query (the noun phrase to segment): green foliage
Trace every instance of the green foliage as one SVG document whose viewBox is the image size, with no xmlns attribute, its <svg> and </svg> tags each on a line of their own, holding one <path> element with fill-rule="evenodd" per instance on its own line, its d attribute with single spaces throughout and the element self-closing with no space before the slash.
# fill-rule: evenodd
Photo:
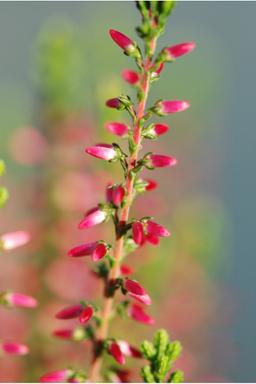
<svg viewBox="0 0 256 384">
<path fill-rule="evenodd" d="M 153 343 L 148 341 L 144 341 L 141 346 L 141 351 L 146 360 L 150 363 L 142 368 L 141 373 L 144 382 L 151 383 L 160 383 L 165 382 L 166 377 L 170 372 L 173 362 L 181 355 L 182 347 L 179 341 L 170 342 L 168 333 L 163 329 L 161 329 L 156 332 L 154 336 Z M 170 374 L 168 381 L 169 382 L 179 383 L 184 381 L 183 372 L 179 371 L 175 371 Z"/>
<path fill-rule="evenodd" d="M 8 190 L 4 187 L 0 187 L 0 208 L 4 206 L 7 201 L 9 197 L 9 195 Z M 0 159 L 0 176 L 3 176 L 6 170 L 5 164 L 4 161 Z"/>
<path fill-rule="evenodd" d="M 0 159 L 0 176 L 3 176 L 5 173 L 6 169 L 4 161 Z"/>
</svg>

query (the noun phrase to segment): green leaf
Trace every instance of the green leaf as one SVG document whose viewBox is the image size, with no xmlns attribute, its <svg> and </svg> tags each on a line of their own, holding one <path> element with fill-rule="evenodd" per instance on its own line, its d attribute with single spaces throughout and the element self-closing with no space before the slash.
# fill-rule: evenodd
<svg viewBox="0 0 256 384">
<path fill-rule="evenodd" d="M 153 374 L 151 371 L 150 365 L 149 367 L 148 365 L 143 367 L 142 367 L 141 371 L 141 375 L 144 381 L 144 382 L 149 383 L 154 383 L 156 382 Z"/>
<path fill-rule="evenodd" d="M 178 359 L 182 351 L 182 346 L 180 342 L 178 341 L 174 341 L 168 345 L 166 353 L 169 357 L 172 362 Z"/>
<path fill-rule="evenodd" d="M 0 207 L 3 207 L 7 201 L 9 197 L 9 195 L 8 190 L 4 187 L 0 187 Z"/>
<path fill-rule="evenodd" d="M 147 341 L 144 341 L 141 345 L 141 351 L 144 357 L 149 360 L 152 360 L 156 354 L 156 350 L 151 342 Z"/>
<path fill-rule="evenodd" d="M 155 334 L 154 339 L 154 345 L 157 352 L 157 359 L 160 360 L 164 355 L 166 350 L 169 343 L 169 336 L 167 332 L 163 329 L 159 329 Z"/>
<path fill-rule="evenodd" d="M 168 383 L 183 383 L 184 381 L 184 373 L 182 371 L 178 370 L 174 372 L 170 375 L 170 376 L 168 380 Z"/>
</svg>

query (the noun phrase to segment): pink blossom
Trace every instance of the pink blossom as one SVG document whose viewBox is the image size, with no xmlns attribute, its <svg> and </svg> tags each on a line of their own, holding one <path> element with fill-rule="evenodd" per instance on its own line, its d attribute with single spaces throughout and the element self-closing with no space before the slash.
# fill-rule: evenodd
<svg viewBox="0 0 256 384">
<path fill-rule="evenodd" d="M 29 350 L 29 349 L 26 345 L 14 342 L 2 342 L 4 343 L 0 343 L 0 348 L 4 353 L 14 355 L 24 355 L 28 354 Z"/>
<path fill-rule="evenodd" d="M 166 167 L 173 166 L 177 164 L 177 159 L 171 156 L 155 154 L 152 154 L 148 156 L 149 162 L 149 164 L 151 167 L 158 168 L 156 167 L 161 168 Z"/>
<path fill-rule="evenodd" d="M 117 342 L 120 348 L 123 355 L 133 357 L 138 358 L 142 357 L 141 352 L 135 347 L 131 346 L 128 342 L 121 340 L 120 340 Z"/>
<path fill-rule="evenodd" d="M 114 204 L 115 206 L 119 206 L 123 200 L 125 196 L 125 190 L 123 186 L 119 185 L 109 185 L 107 188 L 107 201 Z"/>
<path fill-rule="evenodd" d="M 44 375 L 40 378 L 39 382 L 44 383 L 58 383 L 67 382 L 72 375 L 73 373 L 72 371 L 68 369 L 63 369 L 65 370 L 59 370 L 48 373 Z"/>
<path fill-rule="evenodd" d="M 86 148 L 85 151 L 87 153 L 94 157 L 108 161 L 114 160 L 117 156 L 117 155 L 116 151 L 112 145 L 108 144 L 97 144 L 97 145 L 90 147 Z"/>
<path fill-rule="evenodd" d="M 57 313 L 55 317 L 58 319 L 71 319 L 79 317 L 82 312 L 84 307 L 80 304 L 79 305 L 75 305 L 67 307 L 63 309 L 58 312 Z"/>
<path fill-rule="evenodd" d="M 168 60 L 172 60 L 184 55 L 194 50 L 195 46 L 196 46 L 194 42 L 186 42 L 173 46 L 163 49 L 166 54 Z"/>
<path fill-rule="evenodd" d="M 144 180 L 147 182 L 147 186 L 145 187 L 146 191 L 151 191 L 157 188 L 158 185 L 156 181 L 152 179 L 150 179 L 148 178 Z"/>
<path fill-rule="evenodd" d="M 164 67 L 164 63 L 161 63 L 152 73 L 151 75 L 153 79 L 154 78 L 158 76 L 159 76 L 162 71 Z"/>
<path fill-rule="evenodd" d="M 118 109 L 122 108 L 122 104 L 120 100 L 118 99 L 120 98 L 113 98 L 106 101 L 106 106 L 110 108 Z"/>
<path fill-rule="evenodd" d="M 125 357 L 118 343 L 114 342 L 112 342 L 109 348 L 109 352 L 114 358 L 118 363 L 122 365 L 125 364 Z"/>
<path fill-rule="evenodd" d="M 139 221 L 137 221 L 132 224 L 132 237 L 134 241 L 137 245 L 142 245 L 144 242 L 144 231 L 143 224 Z"/>
<path fill-rule="evenodd" d="M 146 233 L 145 240 L 148 242 L 153 245 L 158 245 L 160 241 L 158 236 L 154 235 L 148 233 L 147 235 Z"/>
<path fill-rule="evenodd" d="M 85 324 L 90 320 L 93 315 L 94 311 L 92 307 L 90 306 L 88 306 L 84 308 L 79 317 L 79 320 L 81 324 Z"/>
<path fill-rule="evenodd" d="M 120 270 L 121 275 L 126 276 L 127 276 L 133 273 L 133 268 L 130 266 L 126 264 L 122 264 L 124 265 L 121 265 Z"/>
<path fill-rule="evenodd" d="M 153 325 L 155 322 L 153 318 L 147 314 L 141 306 L 137 304 L 133 304 L 129 307 L 128 312 L 129 316 L 136 321 L 139 322 L 150 325 Z"/>
<path fill-rule="evenodd" d="M 110 36 L 119 47 L 126 51 L 130 51 L 134 50 L 134 42 L 128 37 L 120 32 L 116 30 L 110 29 L 109 32 Z"/>
<path fill-rule="evenodd" d="M 34 298 L 30 296 L 19 293 L 7 293 L 5 297 L 7 302 L 10 306 L 19 307 L 33 308 L 37 306 L 37 300 Z"/>
<path fill-rule="evenodd" d="M 160 101 L 155 105 L 154 109 L 156 113 L 160 115 L 165 115 L 180 112 L 185 110 L 190 107 L 190 104 L 186 101 L 177 100 L 173 100 L 171 101 Z"/>
<path fill-rule="evenodd" d="M 88 213 L 87 213 L 85 217 L 79 224 L 79 229 L 86 229 L 92 227 L 105 221 L 106 217 L 107 217 L 107 213 L 103 210 L 97 207 L 95 207 Z"/>
<path fill-rule="evenodd" d="M 152 221 L 148 221 L 147 224 L 147 230 L 148 234 L 155 236 L 162 237 L 166 237 L 170 236 L 170 232 L 163 226 L 157 223 Z"/>
<path fill-rule="evenodd" d="M 139 81 L 139 74 L 136 72 L 132 70 L 126 69 L 125 68 L 122 72 L 122 76 L 125 81 L 132 85 L 134 85 L 138 83 Z"/>
<path fill-rule="evenodd" d="M 106 255 L 107 251 L 107 247 L 105 243 L 103 242 L 96 241 L 96 242 L 89 243 L 80 245 L 75 247 L 71 249 L 68 253 L 69 256 L 74 257 L 91 256 L 93 261 L 97 261 L 104 257 Z"/>
<path fill-rule="evenodd" d="M 147 294 L 142 295 L 138 295 L 131 293 L 129 293 L 129 296 L 146 305 L 151 305 L 152 301 L 149 295 Z"/>
<path fill-rule="evenodd" d="M 59 330 L 55 330 L 53 333 L 54 336 L 64 339 L 71 339 L 73 336 L 73 332 L 75 332 L 71 329 L 57 329 Z"/>
<path fill-rule="evenodd" d="M 168 125 L 164 124 L 154 124 L 150 131 L 148 132 L 151 134 L 155 136 L 155 137 L 165 134 L 169 129 Z"/>
<path fill-rule="evenodd" d="M 128 133 L 129 129 L 128 125 L 124 124 L 125 123 L 115 122 L 111 122 L 106 124 L 106 128 L 112 133 L 118 136 L 124 137 L 122 136 L 124 136 Z"/>
<path fill-rule="evenodd" d="M 142 296 L 146 294 L 144 287 L 135 280 L 127 279 L 125 282 L 124 286 L 125 288 L 129 293 Z"/>
<path fill-rule="evenodd" d="M 0 250 L 1 248 L 5 251 L 11 250 L 24 245 L 28 243 L 30 241 L 31 237 L 29 233 L 25 231 L 15 231 L 17 232 L 13 232 L 7 233 L 5 234 L 0 237 Z"/>
</svg>

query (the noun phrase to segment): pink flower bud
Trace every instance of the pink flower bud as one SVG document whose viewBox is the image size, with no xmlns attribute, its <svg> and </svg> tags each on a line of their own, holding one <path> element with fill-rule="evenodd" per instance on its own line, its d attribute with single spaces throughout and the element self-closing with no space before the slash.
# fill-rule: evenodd
<svg viewBox="0 0 256 384">
<path fill-rule="evenodd" d="M 106 123 L 106 128 L 112 133 L 118 136 L 124 136 L 128 133 L 129 129 L 129 127 L 125 124 L 117 122 Z"/>
<path fill-rule="evenodd" d="M 79 320 L 81 324 L 85 324 L 90 320 L 93 315 L 94 311 L 92 307 L 91 306 L 87 306 L 86 309 L 85 307 L 79 317 Z"/>
<path fill-rule="evenodd" d="M 69 256 L 73 257 L 92 256 L 93 261 L 97 261 L 106 255 L 107 251 L 107 247 L 105 243 L 96 241 L 98 242 L 89 243 L 80 245 L 71 249 L 68 253 Z"/>
<path fill-rule="evenodd" d="M 148 156 L 149 161 L 149 165 L 154 168 L 161 168 L 166 167 L 173 166 L 177 164 L 177 159 L 173 157 L 165 155 L 152 154 Z"/>
<path fill-rule="evenodd" d="M 153 325 L 155 322 L 153 318 L 144 312 L 144 310 L 140 305 L 136 304 L 132 304 L 129 309 L 128 312 L 129 316 L 136 321 L 139 322 L 150 325 Z"/>
<path fill-rule="evenodd" d="M 123 105 L 121 101 L 120 102 L 119 98 L 113 98 L 106 101 L 106 106 L 108 106 L 110 108 L 119 109 L 123 107 Z"/>
<path fill-rule="evenodd" d="M 106 217 L 107 217 L 107 213 L 103 210 L 97 207 L 96 207 L 92 210 L 91 210 L 89 214 L 87 212 L 87 214 L 83 220 L 79 223 L 79 229 L 86 229 L 92 227 L 105 221 Z"/>
<path fill-rule="evenodd" d="M 121 340 L 120 340 L 117 342 L 120 348 L 123 355 L 137 358 L 141 358 L 142 356 L 141 352 L 135 347 L 131 346 L 128 342 Z"/>
<path fill-rule="evenodd" d="M 152 302 L 150 296 L 148 294 L 142 295 L 138 295 L 131 293 L 129 293 L 129 296 L 146 305 L 151 305 Z"/>
<path fill-rule="evenodd" d="M 157 188 L 158 185 L 156 181 L 152 179 L 150 179 L 148 178 L 144 180 L 147 182 L 147 186 L 145 187 L 146 191 L 151 191 Z"/>
<path fill-rule="evenodd" d="M 157 102 L 154 108 L 154 110 L 157 114 L 161 115 L 165 115 L 179 112 L 183 111 L 190 107 L 190 105 L 187 101 L 173 100 L 171 101 L 161 101 Z"/>
<path fill-rule="evenodd" d="M 168 60 L 172 60 L 184 55 L 194 50 L 195 46 L 196 46 L 194 42 L 185 42 L 187 43 L 182 43 L 171 47 L 165 48 L 164 51 Z"/>
<path fill-rule="evenodd" d="M 24 355 L 28 354 L 29 350 L 29 349 L 26 345 L 14 342 L 2 342 L 4 343 L 0 343 L 0 348 L 4 353 L 14 355 Z"/>
<path fill-rule="evenodd" d="M 71 339 L 73 336 L 73 332 L 75 332 L 71 329 L 58 329 L 60 330 L 55 330 L 53 333 L 54 336 L 64 339 Z"/>
<path fill-rule="evenodd" d="M 122 78 L 127 82 L 132 85 L 134 85 L 138 83 L 139 81 L 139 74 L 136 72 L 132 70 L 126 69 L 125 68 L 122 72 Z"/>
<path fill-rule="evenodd" d="M 121 265 L 120 270 L 121 275 L 126 276 L 127 276 L 133 273 L 133 268 L 126 264 L 122 264 L 124 265 Z"/>
<path fill-rule="evenodd" d="M 132 237 L 134 241 L 137 245 L 142 245 L 144 242 L 144 229 L 142 223 L 138 221 L 137 221 L 132 224 Z"/>
<path fill-rule="evenodd" d="M 62 319 L 66 320 L 67 319 L 71 319 L 79 317 L 82 312 L 84 308 L 80 303 L 79 305 L 75 305 L 67 307 L 61 310 L 57 313 L 55 317 L 58 319 Z"/>
<path fill-rule="evenodd" d="M 114 342 L 110 345 L 109 350 L 109 352 L 114 358 L 118 363 L 122 365 L 125 364 L 125 357 L 121 350 L 121 349 L 118 343 Z"/>
<path fill-rule="evenodd" d="M 148 234 L 155 236 L 162 237 L 166 237 L 170 236 L 170 232 L 164 227 L 161 225 L 157 223 L 152 221 L 148 221 L 147 224 L 147 230 Z"/>
<path fill-rule="evenodd" d="M 7 293 L 5 296 L 5 298 L 8 304 L 9 305 L 13 307 L 18 307 L 33 308 L 37 306 L 37 300 L 34 298 L 30 296 L 18 293 Z"/>
<path fill-rule="evenodd" d="M 159 237 L 148 233 L 147 235 L 146 233 L 145 240 L 148 242 L 153 245 L 158 245 L 160 242 Z"/>
<path fill-rule="evenodd" d="M 162 63 L 157 67 L 159 68 L 157 68 L 151 73 L 151 77 L 154 78 L 158 76 L 159 76 L 162 71 L 164 67 L 164 63 Z"/>
<path fill-rule="evenodd" d="M 146 294 L 146 292 L 143 286 L 140 285 L 137 281 L 129 279 L 128 278 L 125 282 L 124 286 L 126 290 L 130 293 L 141 296 Z"/>
<path fill-rule="evenodd" d="M 116 368 L 112 371 L 109 372 L 110 376 L 111 382 L 116 383 L 128 383 L 130 382 L 130 378 L 131 372 L 128 370 L 124 370 L 116 369 Z"/>
<path fill-rule="evenodd" d="M 168 125 L 164 124 L 154 124 L 150 130 L 150 131 L 146 132 L 153 136 L 157 137 L 166 133 L 169 129 Z"/>
<path fill-rule="evenodd" d="M 13 232 L 7 233 L 1 236 L 0 239 L 0 250 L 2 249 L 5 251 L 11 250 L 24 245 L 28 243 L 29 242 L 31 237 L 29 233 L 25 231 L 16 231 L 18 232 Z"/>
<path fill-rule="evenodd" d="M 128 37 L 120 32 L 116 30 L 111 29 L 110 28 L 109 33 L 111 37 L 117 45 L 125 51 L 127 52 L 131 52 L 134 51 L 135 47 L 135 43 Z"/>
<path fill-rule="evenodd" d="M 72 376 L 73 372 L 69 369 L 65 369 L 63 370 L 59 370 L 48 373 L 42 376 L 39 381 L 41 383 L 58 383 L 69 382 L 69 378 Z"/>
<path fill-rule="evenodd" d="M 109 185 L 107 188 L 107 201 L 114 204 L 115 206 L 119 206 L 123 200 L 125 196 L 125 189 L 120 185 Z"/>
<path fill-rule="evenodd" d="M 112 145 L 106 144 L 97 144 L 97 145 L 90 147 L 86 148 L 85 151 L 87 153 L 94 157 L 108 161 L 114 160 L 117 156 L 117 155 L 116 151 Z"/>
</svg>

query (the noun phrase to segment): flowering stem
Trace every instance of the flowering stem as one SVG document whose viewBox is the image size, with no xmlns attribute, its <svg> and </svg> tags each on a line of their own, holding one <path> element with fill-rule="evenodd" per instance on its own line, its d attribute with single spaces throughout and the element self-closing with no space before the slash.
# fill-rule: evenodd
<svg viewBox="0 0 256 384">
<path fill-rule="evenodd" d="M 125 186 L 127 193 L 127 198 L 125 206 L 122 209 L 120 213 L 120 224 L 125 225 L 128 221 L 130 209 L 132 204 L 134 193 L 134 178 L 132 175 L 132 171 L 135 167 L 138 159 L 138 155 L 141 147 L 142 129 L 140 122 L 144 115 L 147 100 L 149 92 L 150 82 L 150 73 L 149 71 L 152 64 L 152 57 L 154 53 L 156 44 L 156 38 L 153 38 L 150 43 L 151 50 L 150 55 L 147 56 L 143 65 L 143 69 L 140 86 L 142 93 L 141 99 L 138 103 L 138 108 L 134 118 L 134 123 L 133 138 L 135 146 L 134 152 L 130 155 L 128 165 L 128 170 L 125 182 Z M 102 320 L 96 336 L 98 344 L 104 341 L 107 337 L 112 310 L 114 301 L 114 297 L 106 297 L 104 300 L 101 320 Z M 114 281 L 119 277 L 120 271 L 120 265 L 123 252 L 124 240 L 124 236 L 117 234 L 114 251 L 114 265 L 109 274 L 109 281 Z M 102 364 L 102 357 L 100 353 L 94 357 L 91 367 L 91 371 L 89 377 L 89 382 L 97 382 Z"/>
</svg>

